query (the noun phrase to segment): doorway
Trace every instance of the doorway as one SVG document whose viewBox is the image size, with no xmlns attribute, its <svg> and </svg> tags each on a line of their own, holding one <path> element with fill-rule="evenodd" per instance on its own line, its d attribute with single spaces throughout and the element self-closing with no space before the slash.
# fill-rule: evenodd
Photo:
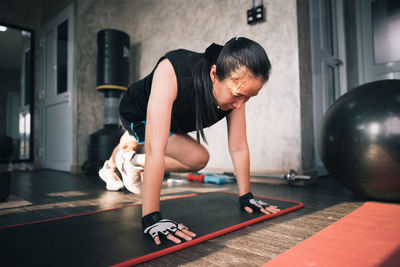
<svg viewBox="0 0 400 267">
<path fill-rule="evenodd" d="M 73 6 L 71 5 L 64 10 L 46 24 L 43 28 L 43 33 L 41 41 L 43 46 L 43 65 L 42 72 L 43 88 L 40 94 L 42 101 L 42 120 L 43 124 L 42 133 L 42 142 L 43 146 L 41 150 L 43 168 L 65 171 L 71 171 L 71 167 L 73 160 L 73 106 L 74 101 L 73 96 L 73 49 L 74 39 Z"/>
<path fill-rule="evenodd" d="M 9 163 L 33 161 L 33 146 L 32 123 L 31 123 L 33 111 L 33 74 L 34 58 L 33 52 L 34 37 L 33 30 L 0 22 L 0 124 L 1 149 L 0 158 L 0 163 Z"/>
</svg>

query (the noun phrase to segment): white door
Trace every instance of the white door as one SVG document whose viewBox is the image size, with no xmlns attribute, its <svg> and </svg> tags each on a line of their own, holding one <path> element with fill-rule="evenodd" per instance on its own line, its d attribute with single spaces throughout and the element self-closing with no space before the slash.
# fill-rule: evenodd
<svg viewBox="0 0 400 267">
<path fill-rule="evenodd" d="M 329 107 L 336 99 L 347 91 L 346 80 L 345 57 L 345 50 L 343 8 L 343 4 L 342 0 L 310 0 L 310 13 L 312 56 L 313 95 L 314 119 L 314 133 L 315 139 L 314 144 L 316 164 L 319 176 L 326 175 L 327 171 L 323 165 L 318 152 L 318 133 L 321 121 L 323 116 Z"/>
<path fill-rule="evenodd" d="M 360 64 L 362 68 L 360 81 L 364 83 L 377 80 L 386 79 L 400 79 L 400 1 L 386 0 L 361 0 L 357 1 L 358 7 L 359 25 L 358 29 L 361 33 L 362 55 Z"/>
<path fill-rule="evenodd" d="M 43 130 L 42 167 L 57 170 L 70 171 L 73 159 L 73 106 L 72 102 L 73 90 L 73 85 L 72 81 L 73 73 L 73 6 L 70 6 L 63 11 L 44 26 L 42 39 L 43 51 L 43 86 L 44 90 L 41 95 L 43 99 Z"/>
</svg>

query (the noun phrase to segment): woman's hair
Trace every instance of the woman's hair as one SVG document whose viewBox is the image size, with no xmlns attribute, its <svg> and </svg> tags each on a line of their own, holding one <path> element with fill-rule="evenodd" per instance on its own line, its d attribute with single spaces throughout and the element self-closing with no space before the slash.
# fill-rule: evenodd
<svg viewBox="0 0 400 267">
<path fill-rule="evenodd" d="M 216 67 L 216 73 L 219 80 L 223 80 L 230 77 L 231 73 L 244 65 L 256 78 L 262 78 L 263 82 L 267 82 L 269 77 L 271 66 L 269 59 L 265 51 L 258 43 L 243 37 L 236 37 L 227 42 L 222 49 L 215 63 Z"/>
<path fill-rule="evenodd" d="M 196 95 L 196 138 L 200 144 L 200 135 L 205 143 L 207 143 L 203 129 L 202 118 L 204 117 L 208 120 L 213 120 L 217 117 L 215 111 L 216 101 L 213 94 L 212 85 L 210 74 L 211 66 L 216 64 L 216 74 L 219 80 L 222 81 L 230 77 L 233 72 L 244 65 L 256 78 L 261 78 L 264 83 L 268 81 L 271 65 L 265 50 L 256 42 L 243 37 L 235 37 L 230 40 L 223 46 L 213 44 L 207 48 L 201 61 L 198 66 L 199 70 L 194 77 L 194 88 Z"/>
</svg>

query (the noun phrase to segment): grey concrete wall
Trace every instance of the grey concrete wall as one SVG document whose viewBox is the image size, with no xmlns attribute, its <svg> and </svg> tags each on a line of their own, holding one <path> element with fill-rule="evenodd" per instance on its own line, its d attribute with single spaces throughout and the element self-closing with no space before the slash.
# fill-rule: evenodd
<svg viewBox="0 0 400 267">
<path fill-rule="evenodd" d="M 76 55 L 77 115 L 77 163 L 82 165 L 87 155 L 87 136 L 103 126 L 103 96 L 95 90 L 96 74 L 96 35 L 99 30 L 106 28 L 112 28 L 126 31 L 131 36 L 131 81 L 141 78 L 149 73 L 159 57 L 171 49 L 184 48 L 202 52 L 212 42 L 223 43 L 235 36 L 244 36 L 259 42 L 266 50 L 272 63 L 272 74 L 270 80 L 257 97 L 250 100 L 246 108 L 248 137 L 251 153 L 251 167 L 254 172 L 262 172 L 278 170 L 286 170 L 290 168 L 301 169 L 302 163 L 301 146 L 302 142 L 300 108 L 299 50 L 296 0 L 268 0 L 263 2 L 266 8 L 266 22 L 251 26 L 246 23 L 246 10 L 251 6 L 251 1 L 243 0 L 203 0 L 121 0 L 117 1 L 105 0 L 77 0 Z M 232 166 L 227 148 L 225 121 L 206 130 L 211 158 L 207 168 L 216 169 L 232 170 Z"/>
<path fill-rule="evenodd" d="M 126 32 L 132 37 L 134 27 L 131 22 L 130 16 L 133 16 L 133 7 L 136 1 L 105 1 L 79 0 L 74 3 L 76 3 L 76 15 L 75 19 L 76 25 L 75 63 L 76 87 L 76 96 L 77 106 L 75 118 L 76 137 L 74 145 L 77 149 L 76 159 L 77 159 L 76 165 L 82 165 L 87 158 L 87 152 L 89 137 L 90 134 L 104 127 L 104 95 L 96 90 L 96 78 L 97 72 L 96 68 L 97 60 L 97 32 L 103 29 L 118 29 Z"/>
</svg>

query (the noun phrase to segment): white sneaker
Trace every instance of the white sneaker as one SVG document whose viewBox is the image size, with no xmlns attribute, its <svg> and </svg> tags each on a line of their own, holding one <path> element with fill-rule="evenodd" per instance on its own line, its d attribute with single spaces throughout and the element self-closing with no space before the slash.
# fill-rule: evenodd
<svg viewBox="0 0 400 267">
<path fill-rule="evenodd" d="M 128 151 L 120 150 L 116 155 L 116 164 L 118 169 L 121 174 L 124 185 L 129 191 L 135 194 L 141 194 L 142 180 L 143 172 L 144 168 L 140 166 L 136 166 L 131 163 L 131 159 L 135 156 L 135 151 L 132 150 Z"/>
<path fill-rule="evenodd" d="M 98 173 L 100 177 L 106 184 L 106 189 L 110 191 L 117 191 L 123 188 L 124 186 L 123 182 L 121 180 L 117 174 L 115 169 L 109 167 L 109 160 L 105 161 L 104 166 L 100 169 Z"/>
</svg>

